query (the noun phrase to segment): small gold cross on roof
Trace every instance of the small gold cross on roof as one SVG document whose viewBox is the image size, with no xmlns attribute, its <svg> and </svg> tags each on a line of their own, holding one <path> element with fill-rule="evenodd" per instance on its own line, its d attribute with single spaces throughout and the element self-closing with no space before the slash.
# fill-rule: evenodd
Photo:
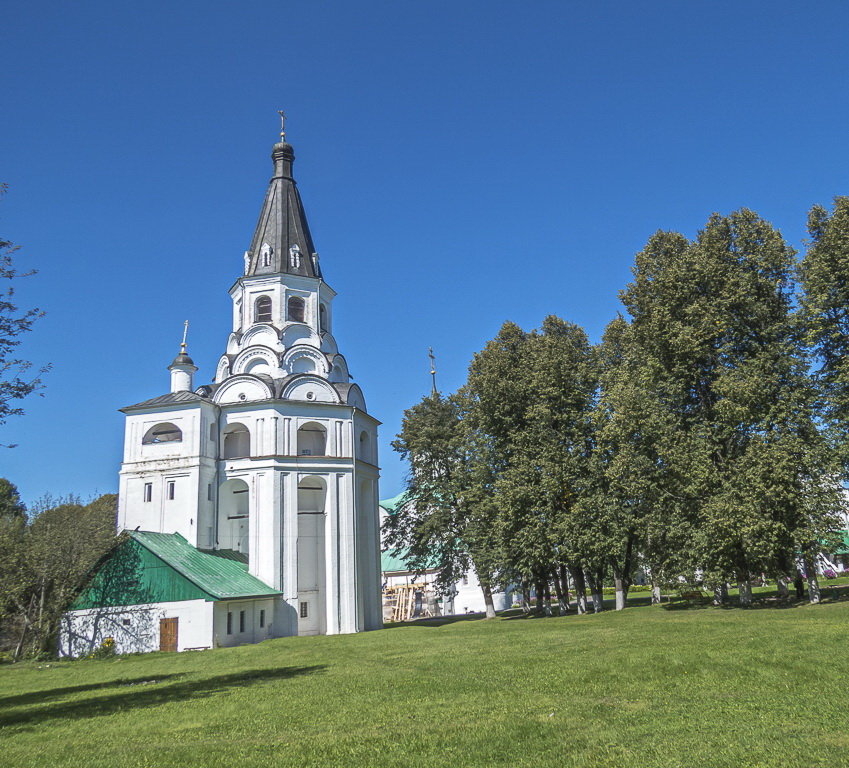
<svg viewBox="0 0 849 768">
<path fill-rule="evenodd" d="M 285 126 L 286 116 L 284 110 L 277 110 L 278 114 L 281 120 L 281 130 L 280 135 L 281 139 L 285 139 Z"/>
</svg>

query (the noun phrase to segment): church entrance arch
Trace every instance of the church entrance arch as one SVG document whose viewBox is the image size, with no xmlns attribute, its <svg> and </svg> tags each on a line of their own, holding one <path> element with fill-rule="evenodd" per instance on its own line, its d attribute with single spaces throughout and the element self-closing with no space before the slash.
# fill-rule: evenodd
<svg viewBox="0 0 849 768">
<path fill-rule="evenodd" d="M 311 475 L 301 479 L 298 486 L 298 534 L 297 549 L 298 597 L 298 635 L 314 635 L 326 632 L 325 615 L 325 520 L 326 484 L 321 476 Z"/>
<path fill-rule="evenodd" d="M 218 547 L 222 549 L 230 549 L 248 555 L 250 500 L 249 487 L 244 480 L 236 478 L 229 480 L 222 484 L 219 490 L 219 524 Z"/>
</svg>

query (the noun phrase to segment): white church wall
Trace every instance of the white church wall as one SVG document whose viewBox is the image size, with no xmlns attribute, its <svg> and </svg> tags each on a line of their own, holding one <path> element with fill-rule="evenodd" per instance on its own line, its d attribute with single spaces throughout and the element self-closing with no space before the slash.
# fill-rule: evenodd
<svg viewBox="0 0 849 768">
<path fill-rule="evenodd" d="M 455 583 L 453 605 L 455 614 L 473 613 L 484 612 L 486 608 L 479 580 L 474 568 L 470 568 L 465 577 Z M 512 590 L 507 590 L 506 592 L 493 592 L 493 601 L 496 612 L 509 609 L 512 605 Z"/>
<path fill-rule="evenodd" d="M 222 601 L 214 603 L 213 614 L 210 623 L 212 631 L 212 641 L 215 647 L 229 647 L 260 642 L 274 636 L 275 608 L 273 598 L 261 598 L 263 599 Z"/>
<path fill-rule="evenodd" d="M 213 647 L 213 602 L 199 599 L 174 602 L 166 602 L 136 606 L 121 606 L 69 611 L 63 617 L 59 637 L 59 656 L 76 657 L 90 654 L 102 644 L 105 639 L 110 637 L 114 640 L 116 653 L 122 654 L 155 651 L 160 649 L 160 619 L 178 618 L 177 651 Z"/>
<path fill-rule="evenodd" d="M 358 579 L 360 583 L 360 593 L 358 603 L 358 625 L 363 629 L 376 629 L 382 627 L 382 604 L 380 575 L 379 528 L 379 518 L 377 500 L 377 472 L 360 468 L 357 474 L 358 492 L 357 496 L 356 547 Z"/>
</svg>

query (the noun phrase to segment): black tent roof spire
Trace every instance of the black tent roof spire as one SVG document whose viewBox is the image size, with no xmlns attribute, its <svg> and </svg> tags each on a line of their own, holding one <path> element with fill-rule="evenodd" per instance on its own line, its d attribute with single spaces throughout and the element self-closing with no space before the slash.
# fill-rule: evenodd
<svg viewBox="0 0 849 768">
<path fill-rule="evenodd" d="M 280 141 L 273 146 L 271 155 L 274 166 L 274 171 L 268 187 L 250 248 L 245 255 L 245 275 L 255 275 L 285 273 L 321 278 L 320 268 L 301 199 L 291 170 L 295 157 L 293 148 L 285 139 L 285 115 L 281 110 L 281 124 Z"/>
</svg>

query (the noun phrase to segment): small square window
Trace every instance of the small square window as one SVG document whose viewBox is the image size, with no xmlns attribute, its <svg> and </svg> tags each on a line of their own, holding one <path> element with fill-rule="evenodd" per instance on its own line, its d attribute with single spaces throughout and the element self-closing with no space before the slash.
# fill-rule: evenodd
<svg viewBox="0 0 849 768">
<path fill-rule="evenodd" d="M 228 612 L 227 615 L 227 626 L 226 631 L 228 635 L 232 634 L 232 612 Z"/>
<path fill-rule="evenodd" d="M 144 494 L 143 496 L 144 502 L 152 502 L 152 483 L 144 483 Z"/>
<path fill-rule="evenodd" d="M 308 609 L 309 603 L 303 600 L 300 604 L 300 618 L 308 618 Z"/>
<path fill-rule="evenodd" d="M 260 628 L 264 628 L 265 624 L 265 610 L 261 609 L 259 613 L 259 624 Z"/>
<path fill-rule="evenodd" d="M 207 489 L 207 500 L 212 500 L 212 484 L 208 484 Z"/>
<path fill-rule="evenodd" d="M 167 496 L 168 500 L 174 500 L 175 496 L 175 485 L 176 485 L 175 481 L 168 481 L 167 488 Z"/>
<path fill-rule="evenodd" d="M 246 611 L 242 610 L 239 615 L 239 632 L 241 633 L 245 632 L 245 619 Z"/>
<path fill-rule="evenodd" d="M 131 619 L 127 618 L 123 618 L 122 621 L 122 625 L 125 626 L 130 626 L 131 624 Z"/>
</svg>

